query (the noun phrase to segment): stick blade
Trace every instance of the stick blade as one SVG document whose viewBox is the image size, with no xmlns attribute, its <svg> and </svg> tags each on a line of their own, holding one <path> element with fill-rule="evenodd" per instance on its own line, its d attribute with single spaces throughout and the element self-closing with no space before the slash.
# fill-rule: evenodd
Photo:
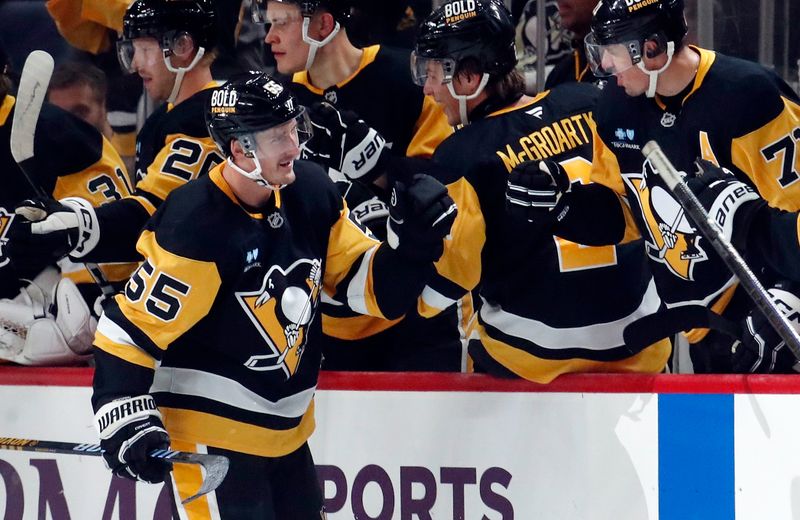
<svg viewBox="0 0 800 520">
<path fill-rule="evenodd" d="M 184 505 L 216 489 L 223 481 L 228 471 L 230 462 L 227 457 L 220 455 L 203 454 L 184 452 L 177 452 L 169 450 L 157 450 L 149 454 L 150 457 L 166 460 L 175 463 L 183 463 L 198 464 L 202 466 L 206 474 L 201 486 L 195 494 L 182 501 Z"/>
<path fill-rule="evenodd" d="M 54 61 L 50 54 L 41 50 L 34 50 L 27 58 L 22 72 L 17 95 L 10 139 L 10 146 L 12 155 L 18 164 L 34 156 L 34 137 L 39 115 L 54 68 Z"/>
</svg>

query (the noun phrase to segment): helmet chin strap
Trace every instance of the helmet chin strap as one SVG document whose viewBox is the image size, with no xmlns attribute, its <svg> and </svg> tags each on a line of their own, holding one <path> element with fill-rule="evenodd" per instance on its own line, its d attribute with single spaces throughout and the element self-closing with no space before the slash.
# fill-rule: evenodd
<svg viewBox="0 0 800 520">
<path fill-rule="evenodd" d="M 231 157 L 227 157 L 227 164 L 238 173 L 263 188 L 275 191 L 280 190 L 286 186 L 285 184 L 272 184 L 265 180 L 261 174 L 262 172 L 259 161 L 254 158 L 255 168 L 251 171 L 247 171 L 235 164 Z"/>
<path fill-rule="evenodd" d="M 659 74 L 665 70 L 671 63 L 674 53 L 675 43 L 671 41 L 667 43 L 666 55 L 667 53 L 667 61 L 662 67 L 657 70 L 647 70 L 642 60 L 637 63 L 638 68 L 648 75 L 649 79 L 649 84 L 645 95 L 649 98 L 653 98 L 656 93 L 657 83 Z"/>
<path fill-rule="evenodd" d="M 308 34 L 308 30 L 310 21 L 310 17 L 307 16 L 303 18 L 302 33 L 302 40 L 309 45 L 309 50 L 306 63 L 304 70 L 309 70 L 314 61 L 318 49 L 329 43 L 340 30 L 340 26 L 339 22 L 335 22 L 335 26 L 329 35 L 322 40 L 318 40 L 311 38 Z"/>
<path fill-rule="evenodd" d="M 452 80 L 446 84 L 450 94 L 454 99 L 458 100 L 459 106 L 459 114 L 462 126 L 469 125 L 469 121 L 467 111 L 467 101 L 476 98 L 484 89 L 489 79 L 489 73 L 483 73 L 479 84 L 474 93 L 466 95 L 456 94 L 454 89 Z"/>
<path fill-rule="evenodd" d="M 253 145 L 254 138 L 244 135 L 239 139 L 239 141 L 244 151 L 245 156 L 253 160 L 255 166 L 253 170 L 249 171 L 237 166 L 230 155 L 227 159 L 227 164 L 238 173 L 263 188 L 275 191 L 281 190 L 287 184 L 273 184 L 267 181 L 262 175 L 262 169 Z"/>
<path fill-rule="evenodd" d="M 167 100 L 169 104 L 173 104 L 178 95 L 185 73 L 193 69 L 204 55 L 205 51 L 204 47 L 199 47 L 196 56 L 187 67 L 174 67 L 171 63 L 171 59 L 168 54 L 170 51 L 166 49 L 163 52 L 164 61 L 168 70 L 176 74 L 172 90 Z"/>
</svg>

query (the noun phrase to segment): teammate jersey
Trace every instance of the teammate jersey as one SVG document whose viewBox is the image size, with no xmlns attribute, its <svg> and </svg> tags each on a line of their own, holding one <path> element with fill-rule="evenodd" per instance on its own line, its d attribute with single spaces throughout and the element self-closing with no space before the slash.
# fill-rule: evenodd
<svg viewBox="0 0 800 520">
<path fill-rule="evenodd" d="M 603 87 L 606 81 L 595 76 L 592 71 L 587 59 L 583 39 L 571 41 L 573 48 L 570 54 L 561 58 L 555 64 L 547 77 L 545 84 L 545 89 L 551 89 L 560 84 L 572 82 L 578 82 L 591 83 Z"/>
<path fill-rule="evenodd" d="M 386 140 L 386 146 L 396 155 L 414 157 L 430 157 L 439 143 L 453 132 L 444 114 L 431 97 L 423 95 L 422 88 L 412 82 L 409 66 L 411 52 L 374 45 L 363 49 L 361 62 L 353 75 L 338 84 L 323 90 L 312 85 L 306 70 L 293 75 L 293 92 L 302 104 L 308 106 L 319 101 L 326 101 L 338 107 L 356 112 L 366 123 L 377 130 Z"/>
<path fill-rule="evenodd" d="M 353 75 L 340 83 L 323 91 L 311 84 L 306 70 L 293 76 L 293 91 L 302 104 L 307 105 L 324 100 L 340 108 L 354 111 L 385 138 L 392 155 L 429 158 L 437 145 L 453 132 L 441 108 L 411 80 L 408 51 L 374 45 L 363 49 L 361 63 Z M 436 370 L 459 371 L 462 366 L 462 332 L 459 328 L 471 314 L 471 302 L 466 302 L 463 310 L 454 306 L 441 316 L 423 318 L 412 312 L 402 320 L 386 321 L 353 313 L 342 301 L 326 300 L 323 306 L 323 329 L 326 334 L 326 368 L 356 370 Z M 363 204 L 363 198 L 351 190 L 345 197 L 348 204 L 356 212 L 370 211 L 374 206 Z M 388 203 L 387 194 L 369 186 L 384 203 Z M 385 227 L 385 212 L 379 222 L 369 226 Z"/>
<path fill-rule="evenodd" d="M 4 177 L 3 188 L 0 192 L 0 267 L 0 297 L 14 297 L 20 285 L 19 277 L 32 278 L 51 262 L 52 258 L 43 258 L 40 263 L 11 267 L 2 249 L 8 227 L 12 222 L 14 207 L 24 200 L 38 196 L 30 182 L 34 182 L 44 192 L 57 199 L 72 196 L 82 197 L 96 206 L 131 195 L 131 183 L 121 158 L 106 139 L 94 127 L 54 105 L 44 102 L 36 127 L 34 138 L 34 155 L 26 165 L 31 179 L 27 179 L 12 156 L 9 143 L 16 99 L 7 94 L 0 105 L 0 161 Z M 66 273 L 78 283 L 91 281 L 90 277 L 82 266 L 74 266 L 71 273 Z M 132 270 L 132 266 L 114 266 L 105 273 L 121 270 L 128 276 Z"/>
<path fill-rule="evenodd" d="M 724 309 L 732 294 L 733 276 L 708 243 L 689 223 L 681 207 L 641 153 L 642 145 L 655 139 L 678 170 L 691 172 L 695 158 L 701 157 L 731 170 L 741 180 L 754 187 L 773 207 L 794 211 L 800 209 L 800 155 L 794 151 L 800 130 L 800 108 L 797 97 L 781 79 L 757 64 L 694 47 L 689 47 L 701 57 L 696 77 L 684 93 L 674 99 L 630 97 L 612 82 L 606 86 L 596 111 L 598 137 L 595 144 L 592 180 L 610 187 L 626 199 L 645 241 L 648 258 L 664 303 L 670 308 L 692 304 L 711 306 L 716 312 Z M 699 330 L 688 336 L 691 342 L 699 340 L 705 332 Z"/>
<path fill-rule="evenodd" d="M 150 116 L 137 137 L 136 171 L 137 181 L 134 195 L 118 203 L 101 208 L 97 212 L 101 231 L 99 244 L 82 259 L 90 261 L 127 260 L 137 258 L 134 248 L 138 236 L 144 224 L 171 191 L 193 179 L 206 175 L 210 169 L 224 160 L 209 134 L 205 122 L 205 109 L 207 100 L 217 83 L 213 82 L 178 105 L 164 104 Z"/>
<path fill-rule="evenodd" d="M 313 400 L 321 358 L 320 347 L 321 323 L 316 314 L 322 293 L 331 295 L 342 292 L 353 309 L 379 317 L 396 317 L 412 304 L 432 266 L 400 263 L 395 251 L 370 237 L 352 218 L 326 171 L 314 164 L 299 160 L 295 164 L 296 181 L 273 195 L 261 213 L 253 214 L 240 205 L 218 166 L 207 176 L 173 192 L 145 228 L 136 246 L 146 260 L 101 317 L 95 342 L 99 350 L 94 401 L 95 407 L 122 395 L 153 393 L 172 439 L 271 457 L 288 454 L 302 445 L 314 429 Z"/>
<path fill-rule="evenodd" d="M 522 106 L 500 110 L 457 131 L 438 148 L 433 159 L 454 173 L 447 185 L 460 210 L 443 256 L 436 265 L 439 276 L 432 279 L 423 293 L 423 300 L 433 308 L 452 301 L 479 284 L 480 300 L 477 331 L 481 342 L 470 341 L 470 354 L 481 367 L 490 371 L 495 362 L 526 379 L 546 384 L 561 373 L 591 371 L 625 371 L 656 372 L 662 370 L 671 349 L 667 341 L 632 352 L 623 344 L 624 325 L 656 311 L 661 305 L 639 240 L 615 246 L 588 247 L 548 235 L 531 240 L 529 223 L 510 218 L 505 211 L 505 192 L 508 173 L 521 162 L 545 159 L 559 161 L 567 170 L 573 183 L 589 183 L 592 143 L 592 110 L 599 90 L 586 84 L 568 84 L 541 94 Z"/>
</svg>

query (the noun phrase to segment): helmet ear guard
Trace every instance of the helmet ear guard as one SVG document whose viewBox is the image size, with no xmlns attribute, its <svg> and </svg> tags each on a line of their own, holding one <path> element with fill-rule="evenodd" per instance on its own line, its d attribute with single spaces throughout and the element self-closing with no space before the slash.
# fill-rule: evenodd
<svg viewBox="0 0 800 520">
<path fill-rule="evenodd" d="M 193 38 L 188 32 L 182 32 L 176 35 L 167 43 L 162 47 L 165 49 L 169 49 L 170 55 L 182 58 L 188 57 L 192 51 L 196 49 L 195 43 Z"/>
</svg>

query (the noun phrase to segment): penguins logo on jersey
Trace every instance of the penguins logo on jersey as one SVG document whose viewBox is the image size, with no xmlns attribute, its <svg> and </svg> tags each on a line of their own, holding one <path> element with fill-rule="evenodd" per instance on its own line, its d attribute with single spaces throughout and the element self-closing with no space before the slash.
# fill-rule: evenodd
<svg viewBox="0 0 800 520">
<path fill-rule="evenodd" d="M 5 246 L 8 242 L 7 233 L 14 216 L 14 215 L 7 212 L 4 208 L 0 208 L 0 267 L 4 266 L 9 263 L 10 260 L 5 251 Z"/>
<path fill-rule="evenodd" d="M 644 221 L 650 236 L 646 237 L 646 248 L 650 258 L 665 264 L 673 274 L 687 281 L 693 281 L 694 270 L 697 263 L 704 261 L 709 257 L 699 244 L 701 237 L 690 223 L 682 207 L 665 187 L 651 182 L 656 175 L 649 161 L 645 161 L 642 174 L 624 174 L 623 179 L 637 196 Z"/>
<path fill-rule="evenodd" d="M 307 332 L 317 308 L 321 286 L 321 261 L 317 259 L 299 259 L 285 270 L 280 266 L 272 266 L 265 275 L 260 288 L 254 291 L 236 293 L 237 300 L 270 349 L 268 354 L 251 356 L 245 363 L 246 368 L 256 371 L 266 371 L 279 370 L 283 371 L 287 379 L 297 372 L 307 340 Z"/>
</svg>

